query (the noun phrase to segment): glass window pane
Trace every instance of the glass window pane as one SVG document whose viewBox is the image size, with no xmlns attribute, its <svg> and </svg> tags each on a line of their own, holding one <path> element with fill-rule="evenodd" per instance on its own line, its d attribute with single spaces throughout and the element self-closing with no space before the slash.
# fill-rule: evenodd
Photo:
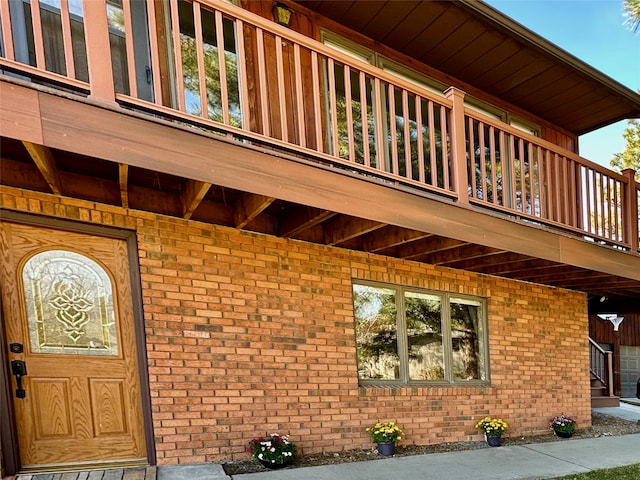
<svg viewBox="0 0 640 480">
<path fill-rule="evenodd" d="M 359 285 L 353 285 L 356 329 L 358 369 L 359 380 L 392 380 L 400 378 L 399 356 L 398 351 L 396 316 L 397 312 L 396 301 L 396 291 L 392 289 Z"/>
<path fill-rule="evenodd" d="M 42 32 L 45 55 L 46 70 L 63 75 L 67 75 L 65 60 L 65 56 L 62 29 L 62 21 L 59 8 L 59 2 L 48 1 L 47 4 L 41 2 L 40 9 Z"/>
<path fill-rule="evenodd" d="M 236 49 L 236 23 L 228 18 L 222 18 L 222 34 L 224 46 L 218 45 L 217 26 L 214 12 L 205 8 L 200 9 L 203 50 L 203 65 L 199 64 L 196 46 L 197 42 L 193 4 L 181 0 L 178 5 L 179 13 L 182 65 L 186 111 L 191 114 L 202 116 L 218 122 L 224 122 L 223 109 L 223 103 L 227 104 L 229 111 L 229 124 L 235 127 L 242 127 L 242 121 L 240 79 L 238 65 L 238 55 Z M 219 57 L 221 48 L 224 58 L 227 94 L 226 98 L 222 98 L 220 63 Z M 204 70 L 205 89 L 207 105 L 203 106 L 200 94 L 201 87 L 199 74 L 200 68 Z"/>
<path fill-rule="evenodd" d="M 467 380 L 485 380 L 484 369 L 484 354 L 482 346 L 482 311 L 480 302 L 461 298 L 451 298 L 450 302 L 451 318 L 451 328 L 453 363 L 453 375 L 454 381 Z"/>
<path fill-rule="evenodd" d="M 118 355 L 118 349 L 113 301 L 112 283 L 104 270 L 95 262 L 88 258 L 73 252 L 58 250 L 52 250 L 40 253 L 32 257 L 26 264 L 22 273 L 31 348 L 32 353 L 49 353 L 107 355 Z"/>
<path fill-rule="evenodd" d="M 409 380 L 443 380 L 445 371 L 444 364 L 444 356 L 441 315 L 441 297 L 413 292 L 406 292 L 405 297 L 406 325 L 408 342 Z"/>
</svg>

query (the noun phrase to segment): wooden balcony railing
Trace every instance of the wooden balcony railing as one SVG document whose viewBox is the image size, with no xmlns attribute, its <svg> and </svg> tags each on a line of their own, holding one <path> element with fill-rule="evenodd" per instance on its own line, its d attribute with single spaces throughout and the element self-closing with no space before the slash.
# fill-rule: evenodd
<svg viewBox="0 0 640 480">
<path fill-rule="evenodd" d="M 443 95 L 366 63 L 228 3 L 214 0 L 175 0 L 147 2 L 127 0 L 15 0 L 0 0 L 1 51 L 0 66 L 5 73 L 58 86 L 122 108 L 133 108 L 292 152 L 377 178 L 390 185 L 403 185 L 573 232 L 589 239 L 638 252 L 640 187 L 629 170 L 619 175 L 561 148 L 465 107 L 464 93 L 452 87 Z"/>
</svg>

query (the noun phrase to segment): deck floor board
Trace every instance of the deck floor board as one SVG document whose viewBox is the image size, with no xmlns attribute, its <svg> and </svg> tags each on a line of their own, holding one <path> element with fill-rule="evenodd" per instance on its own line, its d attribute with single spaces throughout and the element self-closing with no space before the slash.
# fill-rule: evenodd
<svg viewBox="0 0 640 480">
<path fill-rule="evenodd" d="M 17 476 L 15 480 L 156 480 L 156 467 L 134 467 L 134 468 L 99 470 L 58 473 L 30 474 L 22 474 Z"/>
</svg>

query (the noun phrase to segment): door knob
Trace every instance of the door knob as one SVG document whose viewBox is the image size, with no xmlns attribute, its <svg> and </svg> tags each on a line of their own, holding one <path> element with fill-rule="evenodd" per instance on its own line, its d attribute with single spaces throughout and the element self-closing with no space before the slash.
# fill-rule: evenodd
<svg viewBox="0 0 640 480">
<path fill-rule="evenodd" d="M 17 387 L 16 390 L 16 397 L 22 399 L 26 397 L 26 392 L 22 385 L 22 377 L 27 375 L 26 363 L 21 360 L 12 360 L 11 363 L 11 367 L 12 373 L 16 378 Z"/>
</svg>

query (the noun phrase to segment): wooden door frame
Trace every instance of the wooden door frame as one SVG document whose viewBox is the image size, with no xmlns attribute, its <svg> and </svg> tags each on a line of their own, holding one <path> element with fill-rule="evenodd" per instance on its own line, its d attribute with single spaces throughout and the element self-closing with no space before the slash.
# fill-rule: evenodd
<svg viewBox="0 0 640 480">
<path fill-rule="evenodd" d="M 131 294 L 135 339 L 141 396 L 141 402 L 144 434 L 149 465 L 156 465 L 155 444 L 154 440 L 146 347 L 139 262 L 136 232 L 116 227 L 109 227 L 38 215 L 0 209 L 0 220 L 39 227 L 62 230 L 122 240 L 126 241 L 131 283 Z M 3 464 L 7 476 L 18 472 L 20 467 L 15 414 L 13 410 L 11 379 L 8 369 L 8 356 L 2 311 L 0 308 L 0 361 L 3 366 L 0 371 L 0 436 Z"/>
</svg>

